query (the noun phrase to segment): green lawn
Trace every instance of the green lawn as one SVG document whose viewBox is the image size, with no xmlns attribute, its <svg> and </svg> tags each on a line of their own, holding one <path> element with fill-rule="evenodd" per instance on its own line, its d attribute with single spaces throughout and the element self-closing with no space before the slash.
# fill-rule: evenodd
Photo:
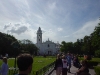
<svg viewBox="0 0 100 75">
<path fill-rule="evenodd" d="M 51 63 L 55 61 L 56 58 L 52 57 L 45 57 L 47 58 L 41 57 L 35 57 L 34 60 L 33 67 L 33 71 L 35 71 L 39 70 L 45 66 L 46 66 Z"/>
<path fill-rule="evenodd" d="M 100 63 L 100 58 L 92 58 L 92 60 Z"/>
<path fill-rule="evenodd" d="M 46 66 L 51 63 L 55 61 L 56 58 L 51 56 L 49 56 L 45 58 L 41 56 L 36 56 L 38 57 L 34 57 L 33 61 L 34 59 L 33 65 L 33 67 L 32 71 L 36 71 L 39 70 L 45 66 Z M 14 67 L 14 58 L 10 59 L 12 58 L 8 59 L 8 63 L 9 67 Z M 2 63 L 2 59 L 0 62 L 0 66 Z"/>
<path fill-rule="evenodd" d="M 92 58 L 91 62 L 92 61 L 95 61 L 100 63 L 100 58 Z M 80 58 L 79 56 L 79 60 L 84 60 L 84 58 L 82 57 Z"/>
</svg>

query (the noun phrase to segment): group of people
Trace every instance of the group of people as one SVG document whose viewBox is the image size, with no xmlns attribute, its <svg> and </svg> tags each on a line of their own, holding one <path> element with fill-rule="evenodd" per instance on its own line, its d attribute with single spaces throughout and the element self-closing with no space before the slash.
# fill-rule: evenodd
<svg viewBox="0 0 100 75">
<path fill-rule="evenodd" d="M 56 75 L 61 75 L 62 72 L 62 75 L 67 75 L 67 72 L 71 73 L 70 70 L 71 66 L 72 56 L 71 57 L 70 53 L 68 53 L 67 56 L 63 54 L 63 55 L 58 54 L 57 57 L 56 62 L 55 60 L 55 65 L 54 69 L 56 70 Z M 29 75 L 31 73 L 33 61 L 33 57 L 29 54 L 20 54 L 17 58 L 17 65 L 19 69 L 19 71 L 18 75 Z M 89 71 L 87 61 L 85 60 L 84 59 L 81 63 L 81 65 L 78 70 L 75 74 L 76 75 L 89 75 Z M 9 70 L 7 62 L 7 57 L 3 57 L 3 63 L 0 70 L 0 74 L 3 75 L 8 75 L 8 68 Z M 73 62 L 75 59 L 77 58 L 73 58 Z"/>
<path fill-rule="evenodd" d="M 71 64 L 71 60 L 73 62 L 73 66 L 79 69 L 78 70 L 75 74 L 76 75 L 91 75 L 89 73 L 88 64 L 86 60 L 84 60 L 80 62 L 79 61 L 77 56 L 74 56 L 69 53 L 67 55 L 61 54 L 63 55 L 57 54 L 56 62 L 55 60 L 55 65 L 54 69 L 56 70 L 56 75 L 61 75 L 62 72 L 62 75 L 67 75 L 67 72 L 72 73 L 70 72 Z"/>
</svg>

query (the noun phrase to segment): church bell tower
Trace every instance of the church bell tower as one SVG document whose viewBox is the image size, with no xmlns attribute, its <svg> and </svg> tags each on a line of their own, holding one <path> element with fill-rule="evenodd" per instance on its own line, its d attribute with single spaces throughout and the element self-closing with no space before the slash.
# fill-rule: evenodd
<svg viewBox="0 0 100 75">
<path fill-rule="evenodd" d="M 42 31 L 40 27 L 39 28 L 37 31 L 37 44 L 41 44 L 42 42 Z"/>
</svg>

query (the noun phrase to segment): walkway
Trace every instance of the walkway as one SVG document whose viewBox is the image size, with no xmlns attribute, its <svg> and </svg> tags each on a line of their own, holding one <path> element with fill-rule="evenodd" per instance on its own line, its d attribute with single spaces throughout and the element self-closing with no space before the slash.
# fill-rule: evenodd
<svg viewBox="0 0 100 75">
<path fill-rule="evenodd" d="M 71 68 L 71 73 L 66 74 L 69 75 L 74 75 L 75 73 L 78 69 L 79 68 L 75 68 L 73 65 Z M 91 75 L 95 75 L 95 73 L 94 69 L 89 69 L 89 71 Z M 56 71 L 54 70 L 51 75 L 56 75 Z"/>
</svg>

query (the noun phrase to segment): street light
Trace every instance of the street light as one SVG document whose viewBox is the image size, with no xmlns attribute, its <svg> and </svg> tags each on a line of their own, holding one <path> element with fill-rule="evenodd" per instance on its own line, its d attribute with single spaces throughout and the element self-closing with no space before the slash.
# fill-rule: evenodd
<svg viewBox="0 0 100 75">
<path fill-rule="evenodd" d="M 20 46 L 18 42 L 19 41 L 16 41 L 11 44 L 15 50 L 14 53 L 15 57 L 14 68 L 15 69 L 14 74 L 16 73 L 16 55 L 17 57 L 16 49 L 17 51 Z"/>
</svg>

